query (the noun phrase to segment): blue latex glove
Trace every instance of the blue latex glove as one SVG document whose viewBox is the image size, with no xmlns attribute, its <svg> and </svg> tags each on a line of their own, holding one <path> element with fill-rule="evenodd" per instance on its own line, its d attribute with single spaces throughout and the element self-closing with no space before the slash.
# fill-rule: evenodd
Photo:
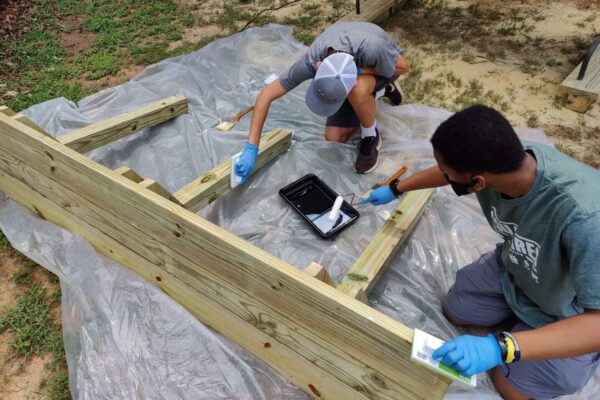
<svg viewBox="0 0 600 400">
<path fill-rule="evenodd" d="M 431 354 L 433 358 L 439 360 L 446 365 L 458 371 L 464 376 L 469 377 L 475 374 L 483 372 L 503 364 L 501 357 L 501 350 L 499 344 L 492 334 L 485 337 L 466 335 L 460 336 L 447 342 Z"/>
<path fill-rule="evenodd" d="M 389 186 L 384 186 L 376 189 L 371 192 L 369 196 L 361 201 L 360 204 L 372 203 L 373 205 L 377 206 L 386 204 L 397 198 L 393 193 Z"/>
<path fill-rule="evenodd" d="M 244 147 L 243 151 L 237 162 L 235 166 L 235 171 L 236 175 L 242 178 L 240 183 L 244 184 L 247 180 L 255 167 L 258 150 L 257 146 L 248 142 L 247 142 Z"/>
</svg>

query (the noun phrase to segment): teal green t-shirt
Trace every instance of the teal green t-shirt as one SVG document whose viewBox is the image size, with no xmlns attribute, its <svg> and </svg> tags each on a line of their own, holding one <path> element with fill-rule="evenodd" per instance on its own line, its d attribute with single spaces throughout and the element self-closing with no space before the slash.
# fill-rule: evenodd
<svg viewBox="0 0 600 400">
<path fill-rule="evenodd" d="M 515 199 L 506 199 L 500 193 L 485 189 L 476 195 L 487 219 L 493 229 L 503 237 L 502 260 L 505 268 L 501 275 L 501 286 L 506 300 L 519 319 L 534 327 L 540 327 L 567 317 L 582 313 L 586 309 L 600 309 L 600 172 L 569 157 L 549 146 L 523 141 L 524 148 L 536 157 L 537 163 L 535 183 L 527 194 Z"/>
</svg>

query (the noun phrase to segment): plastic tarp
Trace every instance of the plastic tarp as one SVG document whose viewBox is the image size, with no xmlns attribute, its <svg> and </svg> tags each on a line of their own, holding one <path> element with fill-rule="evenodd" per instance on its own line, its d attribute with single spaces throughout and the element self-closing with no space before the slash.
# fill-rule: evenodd
<svg viewBox="0 0 600 400">
<path fill-rule="evenodd" d="M 83 238 L 38 218 L 5 196 L 0 203 L 0 227 L 15 248 L 59 276 L 62 292 L 62 319 L 71 393 L 75 399 L 301 399 L 309 397 L 254 356 L 203 325 L 162 292 L 136 274 L 97 254 Z M 146 178 L 155 179 L 172 193 L 240 150 L 245 142 L 250 117 L 225 134 L 212 128 L 223 118 L 233 115 L 253 103 L 268 74 L 279 73 L 301 55 L 306 48 L 294 39 L 288 27 L 272 25 L 254 29 L 212 43 L 194 53 L 164 61 L 148 67 L 129 82 L 82 99 L 78 105 L 61 97 L 29 108 L 25 114 L 55 136 L 174 94 L 183 94 L 189 99 L 190 113 L 103 147 L 87 155 L 111 169 L 127 165 Z M 351 171 L 357 150 L 355 145 L 330 143 L 323 140 L 323 119 L 310 113 L 303 102 L 307 82 L 273 104 L 264 131 L 282 127 L 294 130 L 293 148 L 254 175 L 246 185 L 235 188 L 198 214 L 301 269 L 314 260 L 327 268 L 331 276 L 339 282 L 397 205 L 359 207 L 360 219 L 333 240 L 322 240 L 278 195 L 279 189 L 310 172 L 316 174 L 339 194 L 363 193 L 376 181 L 385 179 L 405 164 L 411 173 L 434 164 L 428 138 L 450 112 L 421 105 L 391 106 L 379 103 L 377 121 L 384 143 L 376 172 L 360 176 Z M 419 328 L 444 339 L 461 334 L 441 315 L 441 301 L 455 279 L 456 270 L 493 248 L 499 239 L 486 222 L 473 195 L 457 198 L 449 188 L 439 189 L 409 239 L 387 269 L 368 299 L 374 308 L 411 327 Z M 485 373 L 481 375 L 476 391 L 465 391 L 453 385 L 446 397 L 450 399 L 499 399 Z M 600 373 L 573 399 L 592 399 L 600 390 Z M 534 140 L 547 141 L 542 131 L 522 129 L 519 135 Z"/>
</svg>

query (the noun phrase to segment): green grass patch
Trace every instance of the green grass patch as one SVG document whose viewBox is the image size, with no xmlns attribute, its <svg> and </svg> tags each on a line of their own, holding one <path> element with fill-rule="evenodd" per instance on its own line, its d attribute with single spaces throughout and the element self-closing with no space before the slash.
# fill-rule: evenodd
<svg viewBox="0 0 600 400">
<path fill-rule="evenodd" d="M 41 355 L 47 351 L 59 352 L 57 343 L 59 339 L 62 352 L 62 340 L 60 326 L 51 319 L 50 311 L 56 299 L 47 299 L 46 290 L 36 285 L 26 289 L 17 300 L 17 304 L 12 308 L 8 309 L 0 318 L 0 332 L 9 331 L 10 337 L 8 344 L 13 351 L 12 357 L 29 357 L 34 354 Z"/>
<path fill-rule="evenodd" d="M 121 68 L 135 64 L 144 65 L 157 62 L 175 53 L 180 55 L 183 51 L 167 51 L 170 43 L 181 40 L 185 28 L 205 21 L 195 18 L 185 6 L 174 0 L 151 0 L 140 2 L 129 0 L 103 0 L 94 2 L 69 0 L 38 0 L 33 2 L 35 9 L 32 17 L 18 22 L 31 30 L 21 37 L 4 37 L 6 45 L 0 48 L 0 57 L 4 60 L 0 67 L 0 82 L 4 91 L 17 93 L 6 97 L 7 104 L 16 111 L 61 96 L 76 101 L 104 87 L 102 78 L 115 75 Z M 63 34 L 75 35 L 90 38 L 84 52 L 71 55 L 62 46 L 61 38 Z M 96 86 L 87 84 L 85 89 L 80 82 L 86 80 L 99 80 Z"/>
</svg>

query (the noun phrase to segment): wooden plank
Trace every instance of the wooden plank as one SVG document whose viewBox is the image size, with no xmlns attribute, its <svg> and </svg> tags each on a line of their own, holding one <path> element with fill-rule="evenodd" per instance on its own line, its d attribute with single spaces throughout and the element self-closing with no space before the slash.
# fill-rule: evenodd
<svg viewBox="0 0 600 400">
<path fill-rule="evenodd" d="M 172 194 L 156 181 L 152 179 L 143 179 L 139 184 L 143 187 L 153 192 L 158 194 L 163 197 L 180 205 L 178 200 L 172 196 Z"/>
<path fill-rule="evenodd" d="M 128 179 L 136 183 L 140 183 L 144 180 L 137 172 L 129 167 L 125 166 L 122 166 L 114 170 L 115 172 L 116 173 L 127 178 Z"/>
<path fill-rule="evenodd" d="M 361 298 L 369 294 L 371 290 L 381 275 L 384 268 L 404 242 L 409 235 L 423 213 L 435 189 L 424 189 L 422 190 L 408 192 L 389 219 L 375 236 L 353 266 L 342 279 L 338 287 L 339 290 L 355 298 Z"/>
<path fill-rule="evenodd" d="M 379 23 L 381 22 L 393 14 L 396 8 L 401 6 L 406 0 L 369 0 L 367 1 L 361 1 L 360 10 L 360 14 L 356 15 L 356 10 L 354 9 L 339 20 L 340 22 L 344 21 L 345 22 L 368 22 Z"/>
<path fill-rule="evenodd" d="M 148 127 L 156 125 L 182 114 L 188 112 L 188 102 L 186 98 L 182 96 L 172 96 L 159 101 L 154 102 L 140 108 L 120 114 L 116 116 L 67 133 L 58 137 L 57 140 L 68 147 L 81 153 L 85 153 L 126 136 L 137 132 Z"/>
<path fill-rule="evenodd" d="M 231 158 L 229 158 L 208 172 L 193 181 L 173 194 L 185 208 L 195 213 L 202 209 L 230 189 Z M 291 147 L 292 135 L 291 131 L 284 129 L 276 129 L 261 139 L 256 165 L 253 173 L 254 173 L 272 160 Z"/>
<path fill-rule="evenodd" d="M 23 114 L 19 113 L 12 116 L 12 118 L 29 127 L 53 139 L 55 138 L 47 132 L 33 121 Z"/>
<path fill-rule="evenodd" d="M 441 398 L 447 389 L 448 380 L 409 362 L 412 334 L 411 329 L 309 277 L 303 272 L 201 218 L 149 191 L 141 189 L 131 181 L 28 128 L 0 115 L 0 170 L 35 189 L 44 197 L 70 212 L 156 266 L 165 274 L 174 276 L 220 305 L 221 319 L 236 316 L 257 328 L 313 364 L 313 368 L 326 371 L 355 390 L 371 398 Z M 225 334 L 226 322 L 216 321 L 212 328 Z M 285 369 L 286 360 L 275 360 L 279 368 Z M 325 377 L 312 384 L 316 388 L 325 383 Z M 303 381 L 305 377 L 288 376 L 296 381 Z"/>
<path fill-rule="evenodd" d="M 3 114 L 7 116 L 14 116 L 15 114 L 15 113 L 12 109 L 7 106 L 3 106 L 5 105 L 1 106 L 0 107 L 0 114 Z"/>
<path fill-rule="evenodd" d="M 597 49 L 593 54 L 589 61 L 584 78 L 581 80 L 576 80 L 582 64 L 580 62 L 561 84 L 560 89 L 564 92 L 577 95 L 584 96 L 592 100 L 597 100 L 600 94 L 600 49 Z"/>
<path fill-rule="evenodd" d="M 565 108 L 581 113 L 585 113 L 590 108 L 594 101 L 594 100 L 586 96 L 568 93 Z"/>
<path fill-rule="evenodd" d="M 323 266 L 315 262 L 311 262 L 303 271 L 313 277 L 335 288 L 335 282 L 332 280 L 327 271 Z"/>
</svg>

